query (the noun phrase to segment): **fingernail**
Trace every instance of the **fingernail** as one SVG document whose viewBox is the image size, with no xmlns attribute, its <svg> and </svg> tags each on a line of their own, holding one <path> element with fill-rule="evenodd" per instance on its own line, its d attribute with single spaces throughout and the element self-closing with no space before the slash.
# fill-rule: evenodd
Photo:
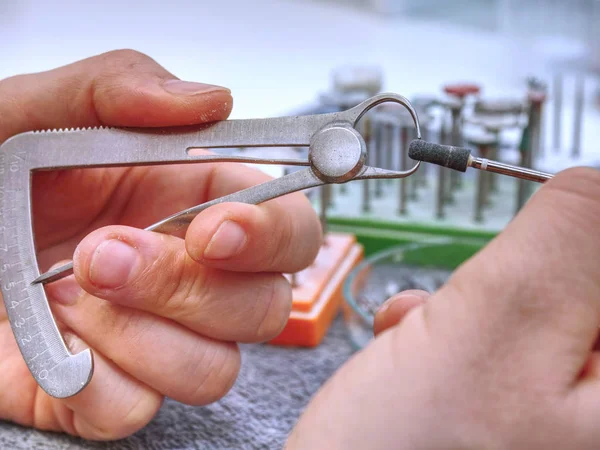
<svg viewBox="0 0 600 450">
<path fill-rule="evenodd" d="M 70 331 L 63 331 L 62 335 L 66 345 L 72 353 L 78 353 L 88 348 L 83 342 L 80 338 Z"/>
<path fill-rule="evenodd" d="M 230 90 L 221 86 L 178 80 L 169 80 L 163 83 L 163 88 L 169 93 L 177 95 L 197 95 L 220 91 L 226 92 L 230 92 Z"/>
<path fill-rule="evenodd" d="M 396 296 L 394 297 L 392 297 L 385 301 L 380 307 L 377 312 L 380 313 L 382 313 L 389 309 L 392 304 L 400 297 Z"/>
<path fill-rule="evenodd" d="M 100 243 L 94 252 L 90 266 L 89 273 L 90 281 L 99 288 L 114 289 L 123 286 L 128 280 L 134 268 L 137 264 L 139 256 L 137 250 L 124 242 L 116 239 L 111 239 Z"/>
<path fill-rule="evenodd" d="M 409 299 L 413 299 L 417 300 L 424 299 L 428 298 L 430 294 L 426 293 L 428 292 L 413 290 L 408 290 L 395 295 L 386 300 L 380 307 L 378 310 L 379 313 L 382 313 L 389 309 L 392 305 L 398 301 Z"/>
<path fill-rule="evenodd" d="M 213 236 L 204 252 L 204 257 L 207 259 L 227 259 L 232 257 L 241 252 L 247 241 L 247 236 L 245 231 L 240 225 L 235 222 L 230 220 L 227 220 L 221 224 Z"/>
</svg>

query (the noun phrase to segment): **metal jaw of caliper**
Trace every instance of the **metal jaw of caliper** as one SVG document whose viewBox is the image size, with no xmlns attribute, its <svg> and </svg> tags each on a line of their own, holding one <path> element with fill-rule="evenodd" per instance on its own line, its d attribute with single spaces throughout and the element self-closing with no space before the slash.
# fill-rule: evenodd
<svg viewBox="0 0 600 450">
<path fill-rule="evenodd" d="M 0 148 L 0 276 L 3 299 L 14 335 L 23 357 L 32 375 L 45 392 L 56 398 L 65 398 L 77 394 L 90 382 L 93 371 L 93 356 L 89 349 L 74 355 L 66 347 L 49 307 L 43 284 L 72 273 L 72 265 L 66 265 L 45 276 L 40 276 L 32 224 L 31 178 L 34 171 L 79 168 L 238 161 L 250 163 L 299 165 L 308 167 L 276 179 L 185 210 L 145 229 L 165 233 L 185 228 L 199 212 L 214 204 L 224 202 L 239 202 L 257 204 L 286 194 L 329 183 L 342 183 L 352 180 L 375 178 L 403 178 L 415 172 L 419 164 L 407 171 L 399 172 L 366 166 L 366 143 L 354 126 L 368 110 L 384 102 L 393 102 L 405 106 L 411 114 L 420 137 L 417 115 L 407 99 L 395 94 L 380 94 L 347 111 L 318 115 L 267 119 L 231 120 L 193 127 L 160 129 L 77 129 L 23 133 L 8 140 Z M 265 147 L 271 146 L 309 147 L 309 160 L 270 160 L 239 156 L 207 155 L 193 156 L 189 150 L 194 148 Z"/>
</svg>

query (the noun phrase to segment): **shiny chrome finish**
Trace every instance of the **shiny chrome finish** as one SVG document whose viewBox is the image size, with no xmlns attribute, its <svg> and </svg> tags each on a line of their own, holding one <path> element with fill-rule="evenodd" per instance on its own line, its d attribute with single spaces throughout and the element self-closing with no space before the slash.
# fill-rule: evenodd
<svg viewBox="0 0 600 450">
<path fill-rule="evenodd" d="M 533 182 L 543 183 L 553 178 L 554 175 L 531 169 L 511 165 L 491 160 L 471 156 L 469 160 L 469 166 L 478 169 L 498 174 L 505 175 Z"/>
</svg>

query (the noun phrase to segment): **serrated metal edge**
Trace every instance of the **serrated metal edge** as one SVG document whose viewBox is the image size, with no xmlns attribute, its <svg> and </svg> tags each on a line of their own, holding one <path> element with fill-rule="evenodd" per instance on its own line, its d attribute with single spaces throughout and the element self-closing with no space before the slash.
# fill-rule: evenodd
<svg viewBox="0 0 600 450">
<path fill-rule="evenodd" d="M 92 127 L 87 127 L 67 128 L 51 129 L 33 130 L 32 132 L 37 134 L 48 133 L 63 133 L 70 132 L 87 131 L 91 131 L 108 130 L 113 129 L 113 127 L 99 126 Z"/>
</svg>

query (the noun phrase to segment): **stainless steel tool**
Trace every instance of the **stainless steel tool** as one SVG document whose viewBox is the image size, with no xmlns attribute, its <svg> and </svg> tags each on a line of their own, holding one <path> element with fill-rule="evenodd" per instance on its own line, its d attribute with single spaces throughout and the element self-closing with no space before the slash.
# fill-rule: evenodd
<svg viewBox="0 0 600 450">
<path fill-rule="evenodd" d="M 90 382 L 93 371 L 93 358 L 90 349 L 74 355 L 67 349 L 50 310 L 43 285 L 71 274 L 73 267 L 71 263 L 40 276 L 36 255 L 32 224 L 31 176 L 33 171 L 77 168 L 217 162 L 235 162 L 308 166 L 282 177 L 184 210 L 146 228 L 151 231 L 167 233 L 186 228 L 197 214 L 210 206 L 224 202 L 238 202 L 256 204 L 290 193 L 327 184 L 374 178 L 402 178 L 413 174 L 420 164 L 401 172 L 365 166 L 367 151 L 364 139 L 355 128 L 357 123 L 370 109 L 384 102 L 394 102 L 402 105 L 410 112 L 420 138 L 417 114 L 407 99 L 395 94 L 379 94 L 346 111 L 319 115 L 245 120 L 231 120 L 191 127 L 160 129 L 77 129 L 23 133 L 8 140 L 0 148 L 0 272 L 2 295 L 15 338 L 26 363 L 38 384 L 51 396 L 61 398 L 76 395 Z M 290 159 L 265 159 L 236 155 L 194 155 L 191 149 L 202 148 L 277 147 L 309 147 L 308 160 Z"/>
</svg>

